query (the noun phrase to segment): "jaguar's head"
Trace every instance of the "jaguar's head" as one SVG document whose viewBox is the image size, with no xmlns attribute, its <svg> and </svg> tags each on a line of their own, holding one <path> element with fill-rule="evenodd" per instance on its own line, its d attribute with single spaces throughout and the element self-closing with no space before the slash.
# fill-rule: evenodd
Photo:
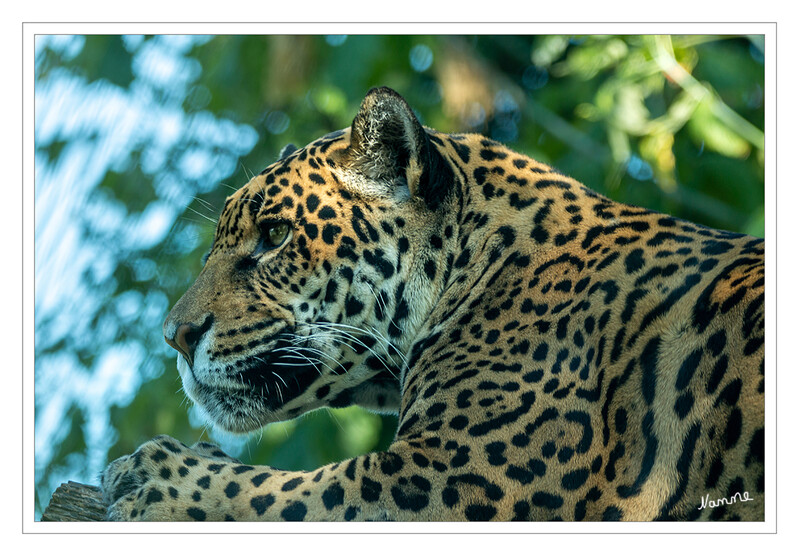
<svg viewBox="0 0 799 556">
<path fill-rule="evenodd" d="M 206 412 L 212 423 L 228 431 L 243 432 L 323 406 L 338 407 L 357 404 L 379 410 L 396 411 L 400 402 L 400 383 L 410 344 L 443 287 L 443 268 L 435 269 L 447 244 L 454 243 L 453 232 L 441 214 L 441 205 L 451 202 L 452 171 L 406 103 L 394 90 L 383 88 L 370 90 L 350 128 L 327 135 L 299 150 L 288 146 L 277 161 L 227 199 L 218 223 L 213 244 L 200 275 L 169 313 L 164 325 L 165 340 L 180 353 L 178 366 L 186 393 Z"/>
</svg>

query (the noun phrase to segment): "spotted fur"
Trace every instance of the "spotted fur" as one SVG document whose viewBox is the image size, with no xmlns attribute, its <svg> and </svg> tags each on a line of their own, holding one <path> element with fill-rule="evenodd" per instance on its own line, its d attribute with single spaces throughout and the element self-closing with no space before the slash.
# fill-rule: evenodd
<svg viewBox="0 0 799 556">
<path fill-rule="evenodd" d="M 400 415 L 396 438 L 388 449 L 306 472 L 240 464 L 207 443 L 189 447 L 163 436 L 109 466 L 102 481 L 111 520 L 762 520 L 764 515 L 764 243 L 760 239 L 717 230 L 609 200 L 547 166 L 478 135 L 446 135 L 421 126 L 404 100 L 389 88 L 370 90 L 351 128 L 327 135 L 298 150 L 293 147 L 226 201 L 207 262 L 196 281 L 171 311 L 163 327 L 168 342 L 181 352 L 178 366 L 186 392 L 217 427 L 243 432 L 320 407 L 363 406 Z M 746 493 L 751 500 L 699 509 L 703 497 L 729 498 Z M 269 243 L 279 223 L 288 223 L 289 234 L 277 246 Z"/>
</svg>

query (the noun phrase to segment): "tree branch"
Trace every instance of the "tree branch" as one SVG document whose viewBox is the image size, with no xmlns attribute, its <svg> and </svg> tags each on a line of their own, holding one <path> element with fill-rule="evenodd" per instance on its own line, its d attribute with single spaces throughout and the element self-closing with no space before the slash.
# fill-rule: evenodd
<svg viewBox="0 0 799 556">
<path fill-rule="evenodd" d="M 104 521 L 107 507 L 103 504 L 101 490 L 97 487 L 69 481 L 58 487 L 54 493 L 48 506 L 43 512 L 41 521 L 70 522 L 89 522 Z"/>
</svg>

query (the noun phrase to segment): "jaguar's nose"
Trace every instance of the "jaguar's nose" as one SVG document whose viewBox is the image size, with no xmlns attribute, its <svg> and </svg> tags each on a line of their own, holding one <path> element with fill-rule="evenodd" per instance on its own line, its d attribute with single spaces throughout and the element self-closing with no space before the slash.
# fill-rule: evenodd
<svg viewBox="0 0 799 556">
<path fill-rule="evenodd" d="M 191 367 L 192 367 L 196 349 L 204 333 L 210 329 L 213 320 L 210 314 L 205 320 L 202 325 L 198 326 L 188 323 L 184 323 L 179 325 L 175 328 L 174 337 L 171 338 L 165 334 L 165 341 L 172 347 L 182 354 Z"/>
<path fill-rule="evenodd" d="M 165 339 L 168 344 L 182 354 L 191 367 L 193 363 L 194 354 L 201 335 L 197 333 L 200 328 L 190 324 L 182 324 L 177 328 L 173 340 L 165 336 Z"/>
</svg>

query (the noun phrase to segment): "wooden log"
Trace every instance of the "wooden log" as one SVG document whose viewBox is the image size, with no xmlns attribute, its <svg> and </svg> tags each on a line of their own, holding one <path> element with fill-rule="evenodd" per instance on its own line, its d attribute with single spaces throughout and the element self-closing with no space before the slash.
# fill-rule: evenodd
<svg viewBox="0 0 799 556">
<path fill-rule="evenodd" d="M 43 512 L 41 521 L 71 522 L 89 522 L 104 521 L 107 507 L 103 504 L 101 491 L 98 487 L 70 481 L 58 487 L 54 493 L 48 506 Z"/>
</svg>

